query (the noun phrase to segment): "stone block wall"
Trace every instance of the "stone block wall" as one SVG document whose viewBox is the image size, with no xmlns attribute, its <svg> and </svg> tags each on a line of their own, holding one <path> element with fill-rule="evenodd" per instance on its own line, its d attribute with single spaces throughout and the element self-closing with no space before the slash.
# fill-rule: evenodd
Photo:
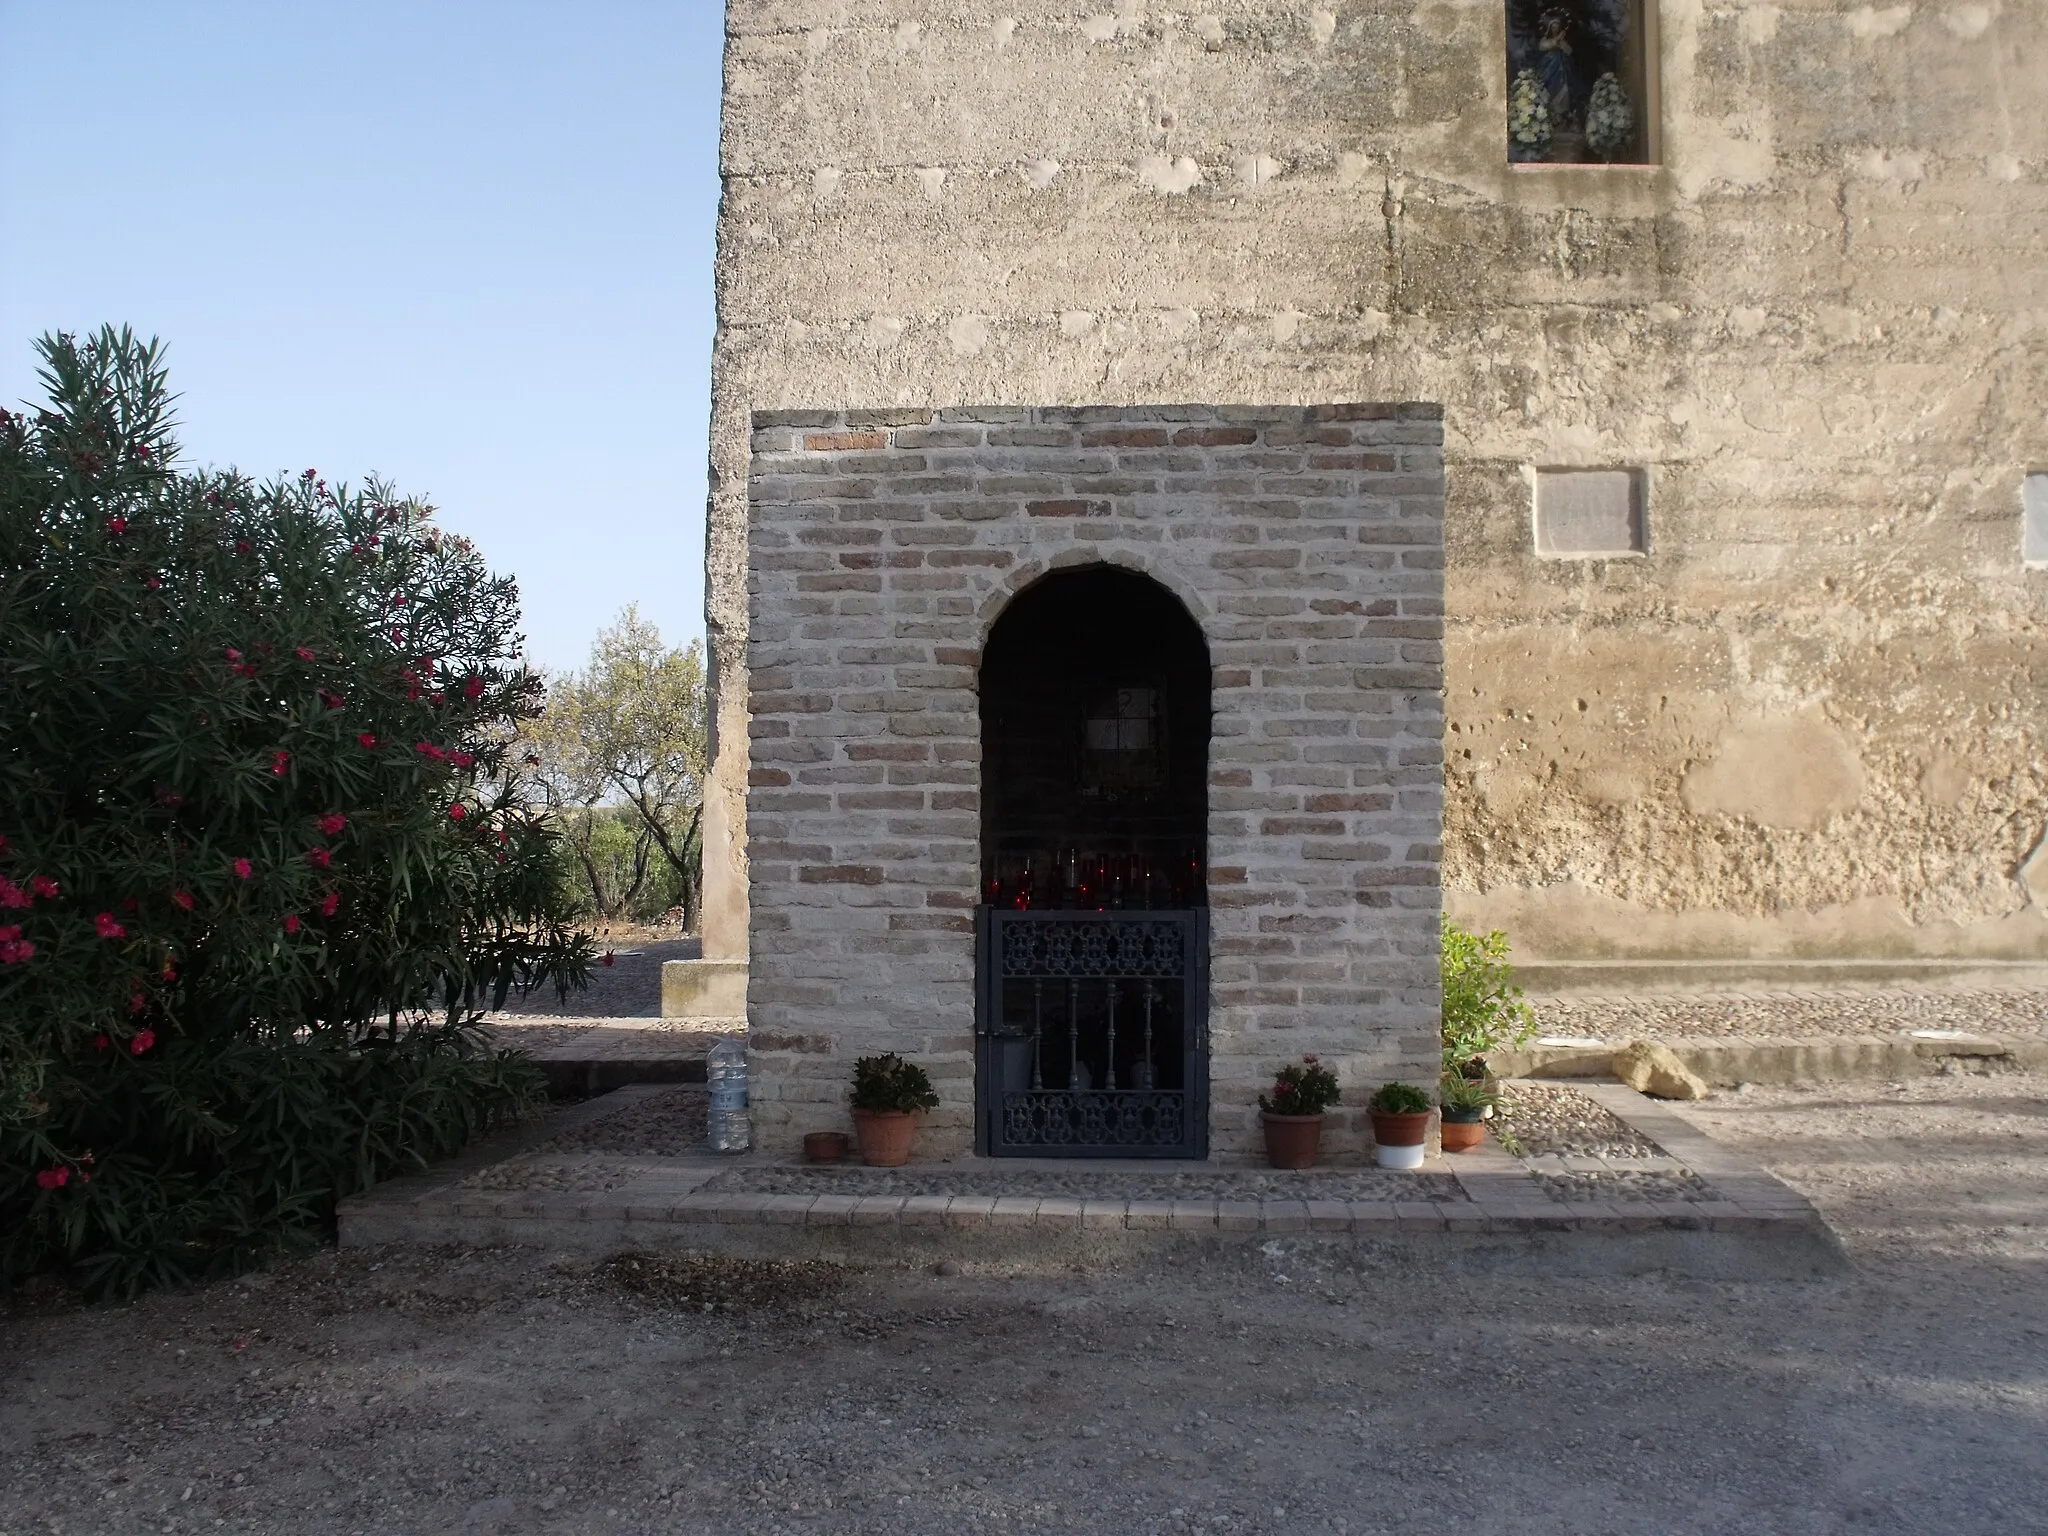
<svg viewBox="0 0 2048 1536">
<path fill-rule="evenodd" d="M 843 1127 L 854 1058 L 892 1049 L 927 1065 L 944 1099 L 921 1144 L 934 1156 L 966 1150 L 973 1136 L 974 910 L 980 873 L 980 740 L 976 687 L 982 644 L 1008 601 L 1042 573 L 1103 562 L 1145 573 L 1175 593 L 1200 625 L 1211 653 L 1213 719 L 1209 766 L 1212 1150 L 1245 1155 L 1256 1133 L 1255 1095 L 1275 1066 L 1308 1050 L 1333 1058 L 1346 1084 L 1432 1080 L 1437 1048 L 1443 721 L 1443 478 L 1440 410 L 1426 404 L 916 409 L 758 412 L 753 420 L 749 497 L 750 1042 L 757 1141 L 786 1152 L 806 1130 Z M 1366 1137 L 1355 1107 L 1331 1126 L 1333 1155 L 1360 1155 Z"/>
</svg>

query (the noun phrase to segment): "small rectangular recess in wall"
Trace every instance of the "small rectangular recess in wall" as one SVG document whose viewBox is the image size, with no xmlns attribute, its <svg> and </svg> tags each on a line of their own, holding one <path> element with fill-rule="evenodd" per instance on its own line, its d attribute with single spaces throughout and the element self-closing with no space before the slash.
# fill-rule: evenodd
<svg viewBox="0 0 2048 1536">
<path fill-rule="evenodd" d="M 1661 159 L 1658 19 L 1655 0 L 1504 0 L 1508 96 L 1507 147 L 1510 164 L 1525 170 L 1564 165 L 1651 166 Z"/>
<path fill-rule="evenodd" d="M 1641 555 L 1647 552 L 1645 476 L 1640 468 L 1538 468 L 1535 472 L 1535 546 L 1538 556 L 1553 558 L 1605 558 Z"/>
<path fill-rule="evenodd" d="M 2022 485 L 2022 558 L 2025 565 L 2032 567 L 2048 567 L 2048 470 L 2025 474 Z"/>
</svg>

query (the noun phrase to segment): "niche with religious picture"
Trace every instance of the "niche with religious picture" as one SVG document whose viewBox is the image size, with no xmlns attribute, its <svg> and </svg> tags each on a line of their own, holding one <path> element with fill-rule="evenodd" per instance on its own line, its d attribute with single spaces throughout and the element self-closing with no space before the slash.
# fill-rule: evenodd
<svg viewBox="0 0 2048 1536">
<path fill-rule="evenodd" d="M 1646 34 L 1652 19 L 1646 12 L 1651 0 L 1506 0 L 1509 160 L 1524 164 L 1650 164 L 1652 81 Z"/>
</svg>

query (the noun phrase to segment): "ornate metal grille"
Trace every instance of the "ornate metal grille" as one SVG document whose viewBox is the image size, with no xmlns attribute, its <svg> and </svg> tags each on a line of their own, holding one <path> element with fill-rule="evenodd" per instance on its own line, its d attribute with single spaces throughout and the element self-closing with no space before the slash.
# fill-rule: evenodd
<svg viewBox="0 0 2048 1536">
<path fill-rule="evenodd" d="M 1205 913 L 1198 910 L 1121 912 L 1015 911 L 984 906 L 978 915 L 980 1148 L 988 1155 L 1201 1157 L 1206 1152 Z"/>
</svg>

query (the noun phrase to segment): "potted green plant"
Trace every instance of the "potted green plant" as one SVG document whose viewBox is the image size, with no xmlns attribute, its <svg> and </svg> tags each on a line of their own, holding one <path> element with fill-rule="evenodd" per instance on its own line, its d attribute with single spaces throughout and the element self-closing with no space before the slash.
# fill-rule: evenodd
<svg viewBox="0 0 2048 1536">
<path fill-rule="evenodd" d="M 1389 1081 L 1373 1095 L 1368 1106 L 1374 1134 L 1377 1166 L 1392 1169 L 1414 1169 L 1422 1165 L 1432 1106 L 1428 1094 L 1418 1086 Z"/>
<path fill-rule="evenodd" d="M 1535 1035 L 1536 1019 L 1507 963 L 1508 937 L 1498 931 L 1475 935 L 1445 916 L 1441 931 L 1441 964 L 1442 986 L 1441 1031 L 1444 1075 L 1483 1079 L 1489 1074 L 1485 1058 L 1492 1052 L 1525 1044 Z"/>
<path fill-rule="evenodd" d="M 1486 1114 L 1496 1101 L 1496 1088 L 1489 1077 L 1469 1077 L 1460 1072 L 1447 1072 L 1441 1080 L 1439 1095 L 1442 1146 L 1446 1153 L 1469 1151 L 1484 1142 Z"/>
<path fill-rule="evenodd" d="M 1312 1054 L 1306 1054 L 1299 1064 L 1287 1064 L 1277 1071 L 1271 1093 L 1259 1096 L 1269 1165 L 1274 1167 L 1294 1169 L 1311 1167 L 1317 1160 L 1326 1109 L 1340 1100 L 1338 1077 Z"/>
<path fill-rule="evenodd" d="M 864 1057 L 856 1062 L 851 1108 L 863 1161 L 872 1166 L 900 1166 L 907 1162 L 921 1112 L 936 1107 L 940 1101 L 924 1069 L 892 1052 L 878 1056 Z"/>
</svg>

